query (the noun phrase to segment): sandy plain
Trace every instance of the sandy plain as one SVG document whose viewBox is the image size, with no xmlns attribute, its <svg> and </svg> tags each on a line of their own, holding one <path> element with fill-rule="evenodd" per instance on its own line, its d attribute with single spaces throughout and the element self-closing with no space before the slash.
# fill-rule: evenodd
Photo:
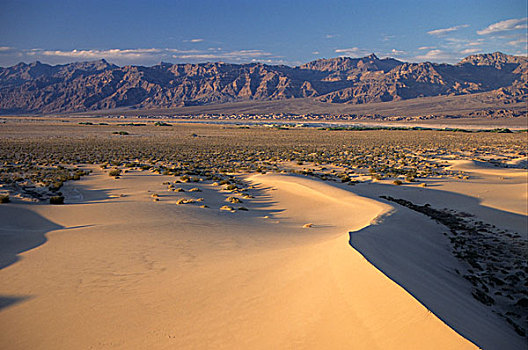
<svg viewBox="0 0 528 350">
<path fill-rule="evenodd" d="M 475 349 L 523 349 L 527 340 L 516 333 L 504 319 L 471 296 L 471 284 L 453 271 L 468 268 L 453 256 L 445 233 L 446 227 L 417 212 L 379 197 L 387 195 L 435 207 L 467 212 L 500 228 L 517 232 L 526 241 L 526 170 L 495 168 L 476 162 L 453 160 L 450 166 L 471 176 L 467 179 L 432 178 L 418 182 L 395 186 L 390 180 L 368 181 L 353 186 L 296 175 L 276 174 L 253 174 L 236 176 L 245 184 L 247 197 L 209 182 L 174 184 L 175 177 L 131 169 L 117 180 L 108 176 L 108 170 L 92 165 L 81 166 L 94 172 L 78 181 L 67 181 L 62 188 L 67 203 L 61 207 L 16 200 L 0 206 L 1 278 L 0 347 L 12 349 L 128 349 L 132 348 L 239 349 Z M 194 199 L 193 204 L 177 205 L 181 198 Z M 243 203 L 228 203 L 227 197 L 239 197 Z M 172 185 L 182 188 L 184 192 L 170 191 Z M 227 204 L 236 210 L 219 210 Z"/>
</svg>

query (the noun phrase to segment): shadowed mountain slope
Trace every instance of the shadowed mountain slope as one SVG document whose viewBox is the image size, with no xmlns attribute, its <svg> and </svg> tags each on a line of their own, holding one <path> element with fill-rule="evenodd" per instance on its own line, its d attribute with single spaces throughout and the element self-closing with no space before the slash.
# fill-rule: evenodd
<svg viewBox="0 0 528 350">
<path fill-rule="evenodd" d="M 297 67 L 265 65 L 261 63 L 241 64 L 222 63 L 180 64 L 161 63 L 152 67 L 134 66 L 119 67 L 104 60 L 52 66 L 38 62 L 27 64 L 23 63 L 7 68 L 0 68 L 0 112 L 6 113 L 83 111 L 122 108 L 165 108 L 242 101 L 282 100 L 300 98 L 309 98 L 321 102 L 356 104 L 404 100 L 432 96 L 448 96 L 490 92 L 500 101 L 508 103 L 525 102 L 528 91 L 528 61 L 526 57 L 507 55 L 497 52 L 470 56 L 455 65 L 429 63 L 407 63 L 390 58 L 380 59 L 374 54 L 361 58 L 342 57 L 316 60 Z"/>
</svg>

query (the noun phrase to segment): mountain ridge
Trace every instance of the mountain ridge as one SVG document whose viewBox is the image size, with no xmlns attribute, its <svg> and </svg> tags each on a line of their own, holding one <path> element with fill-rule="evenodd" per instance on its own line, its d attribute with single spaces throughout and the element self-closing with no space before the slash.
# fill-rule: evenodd
<svg viewBox="0 0 528 350">
<path fill-rule="evenodd" d="M 400 101 L 419 97 L 460 95 L 489 92 L 505 103 L 525 101 L 528 91 L 528 58 L 521 56 L 513 56 L 497 52 L 467 56 L 455 65 L 426 62 L 411 63 L 389 58 L 380 59 L 374 54 L 360 58 L 340 57 L 315 60 L 296 67 L 258 63 L 237 64 L 218 62 L 191 64 L 180 64 L 162 63 L 150 67 L 130 65 L 119 67 L 103 59 L 94 61 L 72 63 L 54 66 L 36 61 L 29 64 L 23 63 L 0 69 L 0 112 L 36 112 L 40 113 L 73 112 L 122 108 L 167 108 L 241 101 L 283 100 L 301 98 L 310 98 L 320 102 L 351 104 L 366 104 L 374 102 Z"/>
</svg>

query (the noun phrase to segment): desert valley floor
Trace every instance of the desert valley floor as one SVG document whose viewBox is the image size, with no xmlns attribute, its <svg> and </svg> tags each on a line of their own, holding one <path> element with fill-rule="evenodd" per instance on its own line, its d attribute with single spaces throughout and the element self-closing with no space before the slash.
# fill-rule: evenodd
<svg viewBox="0 0 528 350">
<path fill-rule="evenodd" d="M 7 349 L 176 349 L 478 349 L 522 349 L 526 347 L 527 303 L 526 287 L 527 209 L 526 133 L 488 133 L 418 130 L 323 130 L 211 125 L 95 125 L 12 118 L 1 124 L 2 193 L 9 194 L 9 203 L 0 203 L 0 347 Z M 64 205 L 49 205 L 49 198 L 63 197 Z"/>
</svg>

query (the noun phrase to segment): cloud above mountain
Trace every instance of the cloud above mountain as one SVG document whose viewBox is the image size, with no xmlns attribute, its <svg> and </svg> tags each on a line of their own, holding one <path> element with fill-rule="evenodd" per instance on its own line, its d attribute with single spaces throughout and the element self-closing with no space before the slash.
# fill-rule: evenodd
<svg viewBox="0 0 528 350">
<path fill-rule="evenodd" d="M 467 24 L 462 24 L 464 25 L 459 25 L 447 28 L 438 29 L 429 31 L 427 33 L 430 35 L 438 36 L 447 34 L 448 33 L 456 31 L 463 28 L 469 27 L 469 25 Z"/>
<path fill-rule="evenodd" d="M 498 22 L 492 24 L 485 28 L 481 30 L 477 31 L 477 34 L 482 35 L 494 34 L 495 33 L 514 30 L 524 29 L 528 29 L 528 17 L 524 17 L 526 18 L 511 19 Z"/>
</svg>

